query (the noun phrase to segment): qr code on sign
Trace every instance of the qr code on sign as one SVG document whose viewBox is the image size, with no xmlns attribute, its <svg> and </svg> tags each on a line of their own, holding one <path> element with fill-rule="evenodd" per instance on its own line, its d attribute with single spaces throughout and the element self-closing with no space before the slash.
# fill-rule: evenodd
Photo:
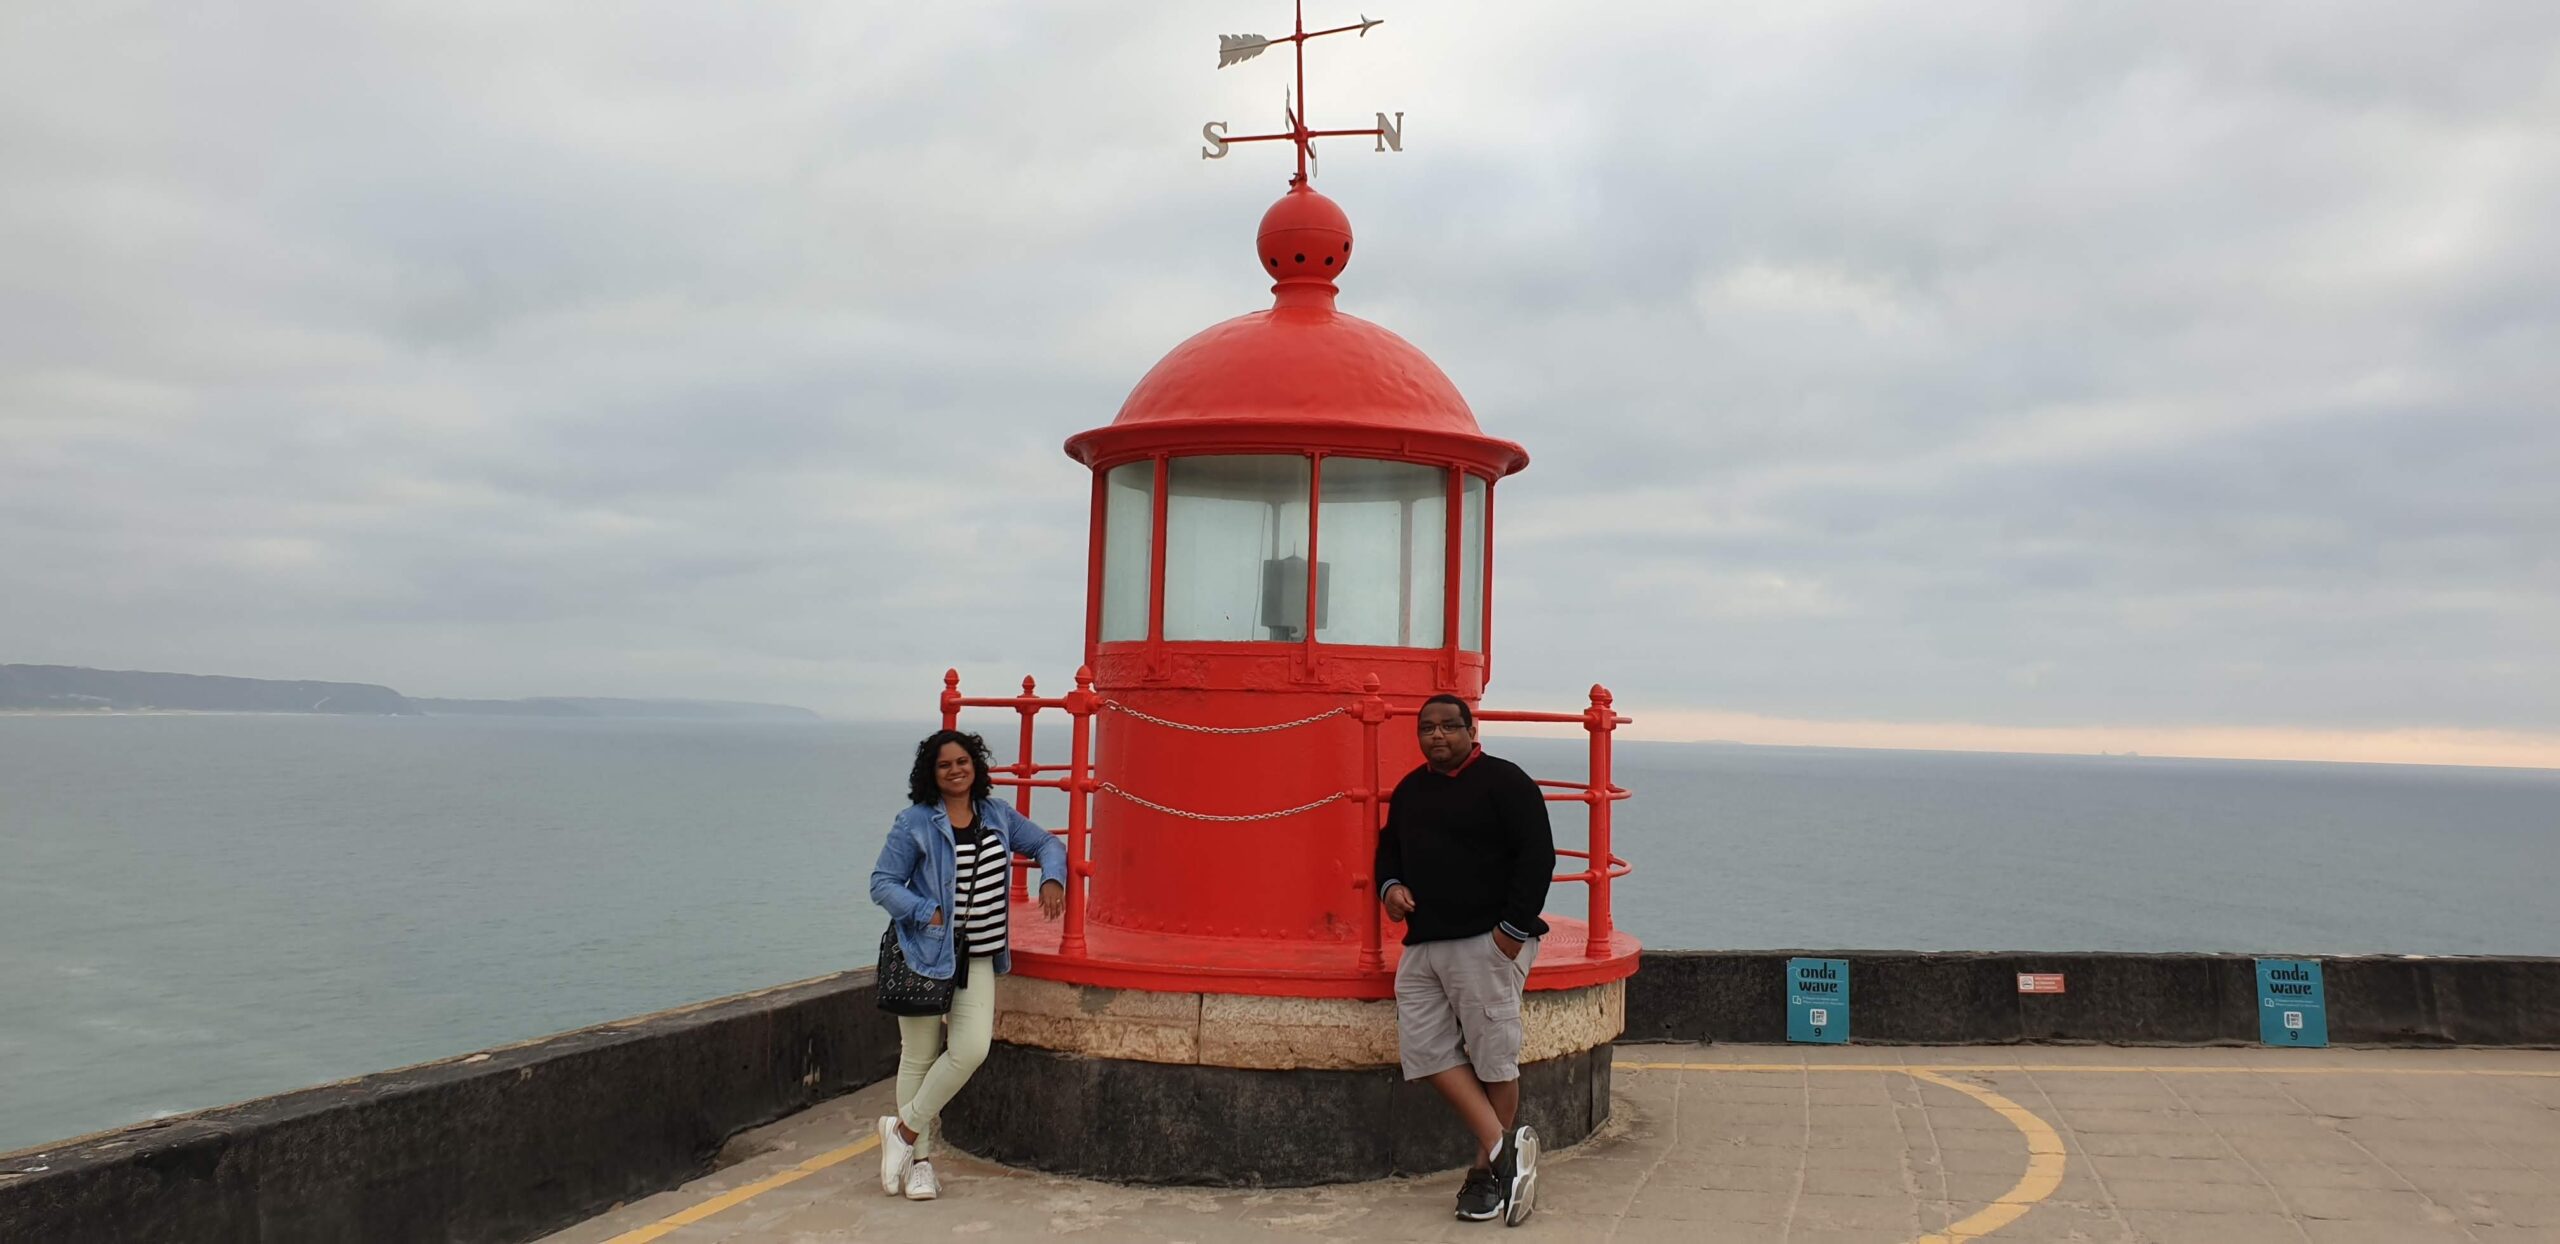
<svg viewBox="0 0 2560 1244">
<path fill-rule="evenodd" d="M 2298 1030 L 2304 1028 L 2304 1016 L 2302 1012 L 2296 1011 L 2288 1011 L 2283 1014 L 2283 1026 L 2288 1029 Z"/>
</svg>

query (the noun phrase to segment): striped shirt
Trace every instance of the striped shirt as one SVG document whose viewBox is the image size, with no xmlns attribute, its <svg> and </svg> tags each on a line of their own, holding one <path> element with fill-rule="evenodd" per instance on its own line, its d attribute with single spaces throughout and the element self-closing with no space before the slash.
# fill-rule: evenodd
<svg viewBox="0 0 2560 1244">
<path fill-rule="evenodd" d="M 990 956 L 1005 950 L 1007 942 L 1009 855 L 1001 836 L 987 832 L 982 817 L 965 829 L 955 829 L 955 926 L 967 955 Z"/>
</svg>

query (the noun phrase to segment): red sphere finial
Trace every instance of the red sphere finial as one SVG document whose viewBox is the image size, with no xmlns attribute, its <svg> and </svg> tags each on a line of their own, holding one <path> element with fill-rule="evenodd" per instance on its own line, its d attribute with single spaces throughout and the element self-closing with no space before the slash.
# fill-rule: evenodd
<svg viewBox="0 0 2560 1244">
<path fill-rule="evenodd" d="M 1274 278 L 1278 306 L 1317 306 L 1330 309 L 1336 289 L 1334 280 L 1351 259 L 1353 237 L 1347 216 L 1336 203 L 1300 180 L 1265 213 L 1258 230 L 1256 253 L 1266 273 Z"/>
</svg>

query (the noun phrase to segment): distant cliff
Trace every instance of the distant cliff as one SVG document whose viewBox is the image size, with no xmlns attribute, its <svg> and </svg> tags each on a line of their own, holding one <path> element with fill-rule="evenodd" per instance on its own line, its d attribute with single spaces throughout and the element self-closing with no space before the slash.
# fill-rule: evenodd
<svg viewBox="0 0 2560 1244">
<path fill-rule="evenodd" d="M 37 710 L 155 710 L 383 715 L 416 715 L 421 711 L 405 697 L 388 687 L 370 684 L 276 680 L 35 665 L 0 665 L 0 709 Z"/>
<path fill-rule="evenodd" d="M 484 715 L 605 718 L 676 718 L 702 720 L 818 720 L 818 714 L 802 708 L 744 702 L 561 697 L 510 700 L 414 699 L 383 685 L 279 680 L 0 663 L 0 711 L 76 712 L 83 711 L 170 711 L 379 715 Z"/>
</svg>

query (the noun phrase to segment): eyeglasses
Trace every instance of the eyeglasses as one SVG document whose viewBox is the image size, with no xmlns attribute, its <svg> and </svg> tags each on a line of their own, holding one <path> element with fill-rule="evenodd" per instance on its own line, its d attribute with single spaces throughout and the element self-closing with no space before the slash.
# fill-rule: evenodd
<svg viewBox="0 0 2560 1244">
<path fill-rule="evenodd" d="M 1452 735 L 1462 734 L 1473 728 L 1465 723 L 1451 723 L 1417 722 L 1417 733 L 1423 735 L 1447 734 Z"/>
</svg>

